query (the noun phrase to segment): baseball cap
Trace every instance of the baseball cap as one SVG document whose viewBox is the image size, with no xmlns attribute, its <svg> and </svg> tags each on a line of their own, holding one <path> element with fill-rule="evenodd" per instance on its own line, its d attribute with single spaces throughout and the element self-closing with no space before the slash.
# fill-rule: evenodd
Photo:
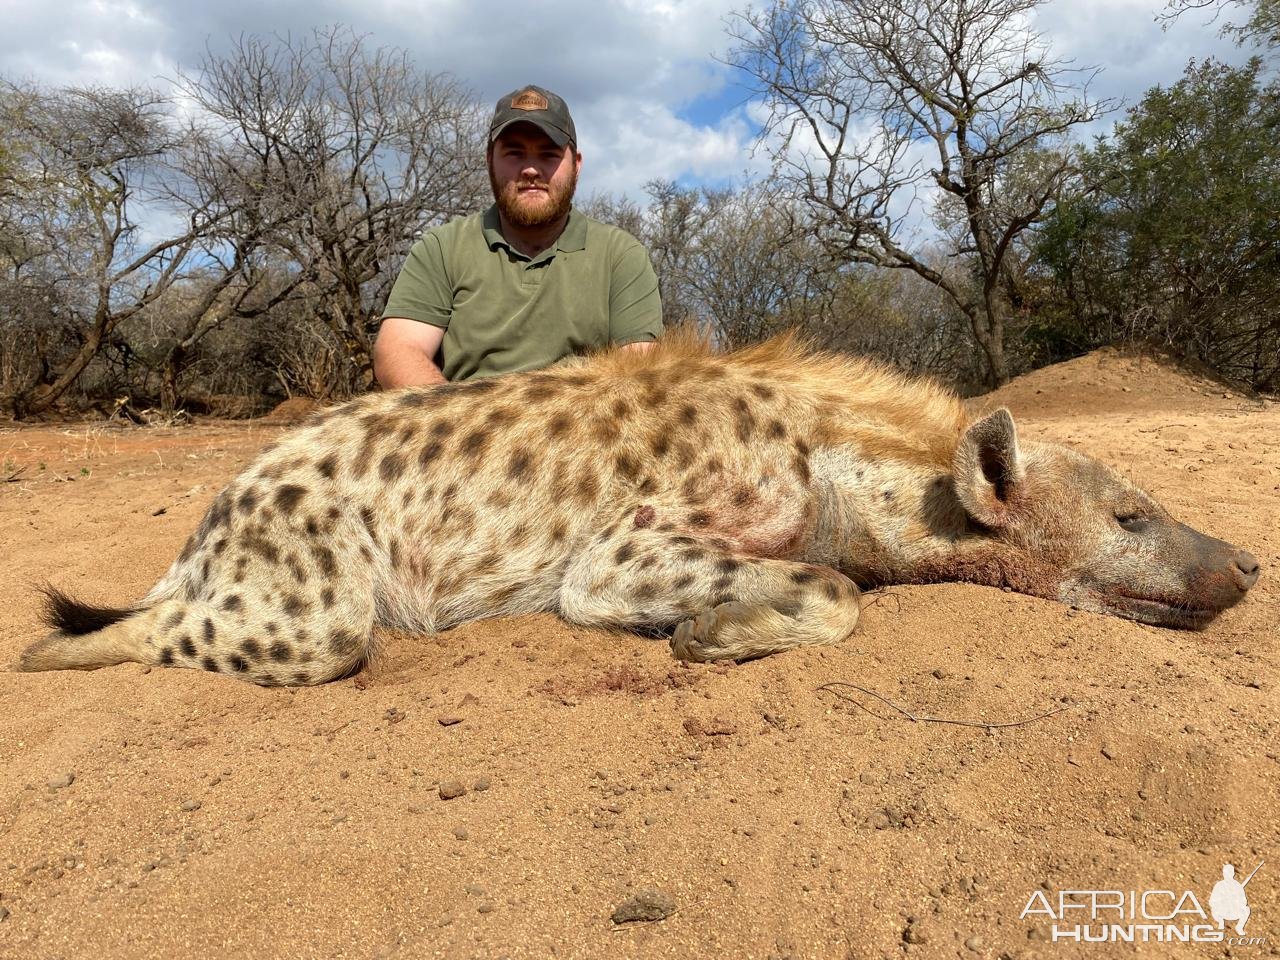
<svg viewBox="0 0 1280 960">
<path fill-rule="evenodd" d="M 493 142 L 507 127 L 519 122 L 528 122 L 536 126 L 561 147 L 571 143 L 576 146 L 576 131 L 565 101 L 557 95 L 539 86 L 528 85 L 503 96 L 497 102 L 489 130 L 489 143 Z"/>
</svg>

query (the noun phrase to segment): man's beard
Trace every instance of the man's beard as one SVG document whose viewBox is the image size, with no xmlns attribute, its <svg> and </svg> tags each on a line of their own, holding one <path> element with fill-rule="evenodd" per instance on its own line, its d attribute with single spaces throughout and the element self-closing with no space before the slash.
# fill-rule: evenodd
<svg viewBox="0 0 1280 960">
<path fill-rule="evenodd" d="M 543 181 L 512 180 L 500 188 L 490 165 L 489 175 L 497 206 L 505 219 L 514 226 L 523 228 L 544 226 L 556 222 L 567 214 L 570 210 L 577 182 L 577 171 L 571 167 L 568 179 L 560 189 Z M 529 203 L 530 197 L 520 197 L 520 186 L 537 186 L 547 190 L 547 194 L 535 203 Z"/>
</svg>

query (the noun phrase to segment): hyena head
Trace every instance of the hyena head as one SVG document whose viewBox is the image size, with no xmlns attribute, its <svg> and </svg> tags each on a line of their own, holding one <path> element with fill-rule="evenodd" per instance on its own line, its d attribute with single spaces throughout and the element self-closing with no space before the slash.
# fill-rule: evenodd
<svg viewBox="0 0 1280 960">
<path fill-rule="evenodd" d="M 1023 559 L 1029 575 L 1024 588 L 1081 609 L 1113 614 L 1152 625 L 1194 629 L 1203 627 L 1219 613 L 1241 600 L 1259 577 L 1259 563 L 1252 554 L 1176 521 L 1154 498 L 1099 461 L 1059 445 L 1040 443 L 1019 444 L 1013 417 L 1003 408 L 970 426 L 956 450 L 953 467 L 956 492 L 966 512 L 1006 551 Z"/>
</svg>

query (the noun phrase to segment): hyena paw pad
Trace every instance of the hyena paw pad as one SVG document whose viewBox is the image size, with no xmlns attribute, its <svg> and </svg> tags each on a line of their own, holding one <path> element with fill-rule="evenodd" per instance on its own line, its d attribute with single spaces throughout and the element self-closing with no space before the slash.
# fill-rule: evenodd
<svg viewBox="0 0 1280 960">
<path fill-rule="evenodd" d="M 736 652 L 724 645 L 726 628 L 750 619 L 754 613 L 748 604 L 737 601 L 731 601 L 701 611 L 694 618 L 681 622 L 677 627 L 670 641 L 673 655 L 679 660 L 694 662 L 709 662 L 736 658 Z"/>
</svg>

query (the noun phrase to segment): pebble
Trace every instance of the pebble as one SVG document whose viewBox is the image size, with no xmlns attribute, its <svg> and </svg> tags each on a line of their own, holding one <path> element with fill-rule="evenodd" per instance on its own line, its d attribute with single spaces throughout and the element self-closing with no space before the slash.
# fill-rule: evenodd
<svg viewBox="0 0 1280 960">
<path fill-rule="evenodd" d="M 482 777 L 475 781 L 472 788 L 474 791 L 481 792 L 488 790 L 490 788 L 491 784 L 488 778 Z"/>
<path fill-rule="evenodd" d="M 48 781 L 48 787 L 53 790 L 63 789 L 70 786 L 75 781 L 75 773 L 69 771 L 65 773 L 53 778 Z"/>
<path fill-rule="evenodd" d="M 0 922 L 4 921 L 10 914 L 9 910 L 1 905 L 0 907 Z"/>
<path fill-rule="evenodd" d="M 477 911 L 481 914 L 486 914 L 491 913 L 494 909 L 493 903 L 483 902 L 477 906 Z"/>
<path fill-rule="evenodd" d="M 450 726 L 462 723 L 464 718 L 451 715 L 437 716 L 437 722 L 442 726 Z"/>
<path fill-rule="evenodd" d="M 460 797 L 466 793 L 465 787 L 459 782 L 455 780 L 447 780 L 440 783 L 438 789 L 439 796 L 443 800 L 449 800 Z"/>
<path fill-rule="evenodd" d="M 920 925 L 916 923 L 909 923 L 903 932 L 903 940 L 909 944 L 923 944 L 929 941 L 926 933 Z"/>
<path fill-rule="evenodd" d="M 182 802 L 180 806 L 181 810 L 188 812 L 193 812 L 200 809 L 202 805 L 201 801 L 191 800 L 187 800 Z"/>
<path fill-rule="evenodd" d="M 983 939 L 979 936 L 975 935 L 968 938 L 964 941 L 965 948 L 976 952 L 981 950 L 984 945 Z"/>
<path fill-rule="evenodd" d="M 675 912 L 675 902 L 671 896 L 661 891 L 646 889 L 638 892 L 621 903 L 611 914 L 611 919 L 616 925 L 631 922 L 650 922 L 665 919 Z"/>
<path fill-rule="evenodd" d="M 1109 744 L 1104 743 L 1101 747 L 1100 751 L 1103 757 L 1109 760 L 1113 760 L 1115 757 L 1115 749 Z"/>
<path fill-rule="evenodd" d="M 453 836 L 458 840 L 467 840 L 469 837 L 469 833 L 466 828 L 460 827 L 455 827 L 452 831 Z"/>
<path fill-rule="evenodd" d="M 932 670 L 932 675 L 935 679 L 944 680 L 949 678 L 953 675 L 951 671 L 944 667 L 940 667 Z"/>
</svg>

